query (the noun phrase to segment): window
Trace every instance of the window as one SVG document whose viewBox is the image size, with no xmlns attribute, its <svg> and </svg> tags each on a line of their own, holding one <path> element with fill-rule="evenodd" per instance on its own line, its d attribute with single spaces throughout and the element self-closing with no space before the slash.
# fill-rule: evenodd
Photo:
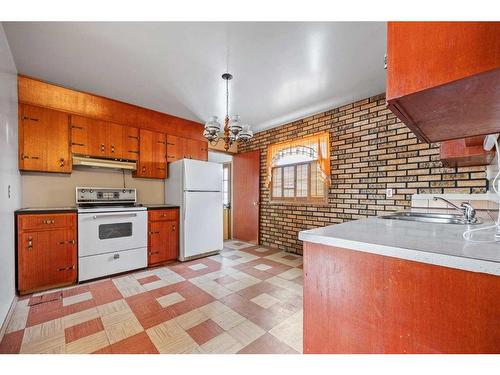
<svg viewBox="0 0 500 375">
<path fill-rule="evenodd" d="M 268 173 L 271 201 L 277 202 L 281 201 L 286 202 L 310 202 L 322 203 L 326 202 L 329 183 L 330 170 L 329 149 L 329 141 L 328 132 L 287 143 L 282 143 L 270 146 L 268 152 Z"/>
</svg>

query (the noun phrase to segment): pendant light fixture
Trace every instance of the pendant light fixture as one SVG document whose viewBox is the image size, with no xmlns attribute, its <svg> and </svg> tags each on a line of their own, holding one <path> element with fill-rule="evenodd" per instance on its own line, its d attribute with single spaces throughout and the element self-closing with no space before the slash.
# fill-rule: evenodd
<svg viewBox="0 0 500 375">
<path fill-rule="evenodd" d="M 253 137 L 253 133 L 249 125 L 242 125 L 239 115 L 229 116 L 229 81 L 234 77 L 229 73 L 225 73 L 221 76 L 226 82 L 226 114 L 224 120 L 224 126 L 221 130 L 221 125 L 218 121 L 218 116 L 213 116 L 206 122 L 203 135 L 210 143 L 210 144 L 215 146 L 221 139 L 224 143 L 224 148 L 227 152 L 233 143 L 244 143 L 249 141 Z"/>
</svg>

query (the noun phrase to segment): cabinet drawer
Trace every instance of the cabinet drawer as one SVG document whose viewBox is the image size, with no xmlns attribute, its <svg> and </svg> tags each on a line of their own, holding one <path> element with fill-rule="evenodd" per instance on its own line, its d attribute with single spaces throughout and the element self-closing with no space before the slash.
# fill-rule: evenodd
<svg viewBox="0 0 500 375">
<path fill-rule="evenodd" d="M 18 227 L 19 231 L 33 230 L 50 229 L 57 228 L 74 227 L 76 222 L 76 214 L 29 214 L 25 215 L 18 215 Z"/>
<path fill-rule="evenodd" d="M 147 249 L 145 248 L 136 249 L 117 252 L 84 257 L 79 258 L 79 274 L 78 278 L 79 282 L 133 270 L 146 267 L 147 265 Z"/>
<path fill-rule="evenodd" d="M 172 209 L 158 210 L 148 211 L 148 217 L 149 221 L 161 221 L 178 220 L 178 213 L 179 211 L 176 207 Z"/>
</svg>

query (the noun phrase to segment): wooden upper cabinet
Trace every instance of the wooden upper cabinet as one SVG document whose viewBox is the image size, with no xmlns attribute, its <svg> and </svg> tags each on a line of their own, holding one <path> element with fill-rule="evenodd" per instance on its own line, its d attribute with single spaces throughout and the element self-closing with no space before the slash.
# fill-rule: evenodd
<svg viewBox="0 0 500 375">
<path fill-rule="evenodd" d="M 167 147 L 166 138 L 166 134 L 157 132 L 153 132 L 153 177 L 158 178 L 167 178 L 167 170 L 166 151 Z"/>
<path fill-rule="evenodd" d="M 470 137 L 500 132 L 500 53 L 500 22 L 388 22 L 387 47 L 387 89 L 386 96 L 389 107 L 422 141 L 433 142 Z"/>
<path fill-rule="evenodd" d="M 201 141 L 193 139 L 189 139 L 185 138 L 168 135 L 167 138 L 167 161 L 171 162 L 185 158 L 190 159 L 208 161 L 208 143 L 205 141 Z"/>
<path fill-rule="evenodd" d="M 157 178 L 163 179 L 167 177 L 166 166 L 166 135 L 163 133 L 140 129 L 139 136 L 139 158 L 137 168 L 133 175 L 134 177 Z"/>
<path fill-rule="evenodd" d="M 173 162 L 181 159 L 184 158 L 184 138 L 179 137 L 172 135 L 167 135 L 167 162 Z"/>
<path fill-rule="evenodd" d="M 187 151 L 186 151 L 188 158 L 198 160 L 208 161 L 208 143 L 205 141 L 200 141 L 191 139 L 187 139 Z"/>
<path fill-rule="evenodd" d="M 123 141 L 122 142 L 122 148 L 123 154 L 122 152 L 123 159 L 136 161 L 139 157 L 139 129 L 134 127 L 124 126 L 122 130 Z"/>
<path fill-rule="evenodd" d="M 64 173 L 71 173 L 72 169 L 72 163 L 70 155 L 70 150 L 69 119 L 67 114 L 58 111 L 26 105 L 20 105 L 19 148 L 19 169 L 26 171 L 59 172 Z"/>
<path fill-rule="evenodd" d="M 495 155 L 495 151 L 485 151 L 483 147 L 484 136 L 477 136 L 463 139 L 443 141 L 440 146 L 440 158 L 444 165 L 448 167 L 461 167 L 474 166 L 487 165 L 491 162 Z"/>
</svg>

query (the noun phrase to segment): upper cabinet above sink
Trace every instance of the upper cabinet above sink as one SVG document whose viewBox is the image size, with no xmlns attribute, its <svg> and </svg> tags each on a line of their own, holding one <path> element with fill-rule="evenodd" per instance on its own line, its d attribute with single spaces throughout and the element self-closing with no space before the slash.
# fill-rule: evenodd
<svg viewBox="0 0 500 375">
<path fill-rule="evenodd" d="M 387 100 L 389 107 L 422 141 L 433 142 L 470 137 L 500 132 L 500 22 L 389 22 L 387 39 Z"/>
</svg>

